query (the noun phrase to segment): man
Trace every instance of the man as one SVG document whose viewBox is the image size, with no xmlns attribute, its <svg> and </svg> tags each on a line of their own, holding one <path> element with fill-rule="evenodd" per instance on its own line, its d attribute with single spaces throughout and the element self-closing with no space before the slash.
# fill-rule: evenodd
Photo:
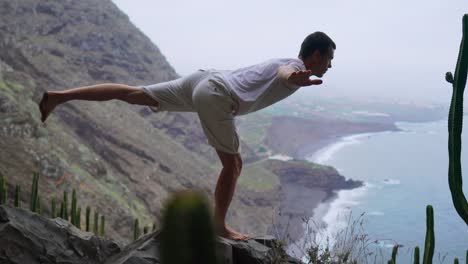
<svg viewBox="0 0 468 264">
<path fill-rule="evenodd" d="M 259 110 L 285 98 L 293 93 L 303 86 L 318 85 L 323 81 L 318 79 L 312 80 L 308 78 L 312 75 L 322 77 L 331 65 L 336 47 L 335 43 L 323 32 L 314 32 L 305 38 L 301 46 L 298 58 L 284 59 L 272 59 L 259 64 L 235 70 L 199 70 L 192 74 L 175 80 L 146 86 L 130 86 L 121 84 L 109 83 L 80 87 L 62 91 L 51 91 L 45 92 L 39 106 L 43 123 L 57 105 L 72 100 L 83 100 L 104 101 L 114 99 L 122 100 L 128 103 L 148 106 L 155 112 L 164 111 L 197 112 L 203 129 L 208 141 L 215 149 L 221 161 L 223 167 L 218 180 L 215 191 L 215 215 L 219 234 L 224 237 L 237 240 L 247 240 L 248 236 L 235 231 L 226 225 L 225 219 L 228 208 L 234 193 L 237 179 L 240 175 L 242 167 L 238 134 L 234 122 L 234 116 L 242 115 Z"/>
</svg>

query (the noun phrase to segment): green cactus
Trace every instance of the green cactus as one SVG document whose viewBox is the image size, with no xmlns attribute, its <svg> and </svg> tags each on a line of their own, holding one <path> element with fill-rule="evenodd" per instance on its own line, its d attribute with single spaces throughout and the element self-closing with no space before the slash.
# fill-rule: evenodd
<svg viewBox="0 0 468 264">
<path fill-rule="evenodd" d="M 392 259 L 393 263 L 396 263 L 396 257 L 398 250 L 398 245 L 396 245 L 393 247 L 392 254 Z"/>
<path fill-rule="evenodd" d="M 98 235 L 98 219 L 99 215 L 96 209 L 94 215 L 94 220 L 93 233 L 96 235 Z"/>
<path fill-rule="evenodd" d="M 432 264 L 433 257 L 435 244 L 434 225 L 434 221 L 433 208 L 431 205 L 427 205 L 426 210 L 426 231 L 425 246 L 423 260 L 423 264 Z"/>
<path fill-rule="evenodd" d="M 63 218 L 68 221 L 69 221 L 68 212 L 68 195 L 67 191 L 64 191 L 63 195 L 63 199 L 64 211 Z"/>
<path fill-rule="evenodd" d="M 31 193 L 30 209 L 32 212 L 36 212 L 37 208 L 37 204 L 38 188 L 38 177 L 39 177 L 38 173 L 34 173 L 33 176 L 33 181 Z"/>
<path fill-rule="evenodd" d="M 156 224 L 154 223 L 153 222 L 152 231 L 155 231 L 156 227 Z"/>
<path fill-rule="evenodd" d="M 76 221 L 76 227 L 80 229 L 81 231 L 81 207 L 78 207 L 75 221 Z"/>
<path fill-rule="evenodd" d="M 137 240 L 138 239 L 140 235 L 139 228 L 139 220 L 137 219 L 135 219 L 134 224 L 134 240 Z"/>
<path fill-rule="evenodd" d="M 104 237 L 105 233 L 105 217 L 103 214 L 101 217 L 100 235 L 102 237 Z"/>
<path fill-rule="evenodd" d="M 414 256 L 414 262 L 412 263 L 416 264 L 420 264 L 420 250 L 418 246 L 415 247 Z"/>
<path fill-rule="evenodd" d="M 22 207 L 21 206 L 20 196 L 20 192 L 21 190 L 20 185 L 16 185 L 15 188 L 15 197 L 14 206 L 18 208 Z"/>
<path fill-rule="evenodd" d="M 37 212 L 39 215 L 43 215 L 42 214 L 41 198 L 40 195 L 38 195 L 37 202 Z"/>
<path fill-rule="evenodd" d="M 207 198 L 201 193 L 195 191 L 185 190 L 174 194 L 168 201 L 164 208 L 161 232 L 161 242 L 160 246 L 161 258 L 161 263 L 173 264 L 200 263 L 212 264 L 217 263 L 215 228 L 212 215 Z"/>
<path fill-rule="evenodd" d="M 57 217 L 56 210 L 56 203 L 55 198 L 52 198 L 51 205 L 51 217 L 53 218 Z"/>
<path fill-rule="evenodd" d="M 86 209 L 86 217 L 85 222 L 86 226 L 85 228 L 86 232 L 90 232 L 90 216 L 91 210 L 89 206 L 87 206 Z"/>
<path fill-rule="evenodd" d="M 1 176 L 0 179 L 0 204 L 6 204 L 7 198 L 7 189 L 6 178 L 5 176 Z"/>
<path fill-rule="evenodd" d="M 462 38 L 455 71 L 455 75 L 451 78 L 451 73 L 446 73 L 446 78 L 449 82 L 452 80 L 453 91 L 448 121 L 449 143 L 449 186 L 452 196 L 452 200 L 456 210 L 459 215 L 465 222 L 468 226 L 468 203 L 463 193 L 462 182 L 462 176 L 460 156 L 461 156 L 461 136 L 463 121 L 463 95 L 466 84 L 468 69 L 468 40 L 465 39 L 468 38 L 468 14 L 464 14 L 462 21 Z"/>
<path fill-rule="evenodd" d="M 75 189 L 73 189 L 72 193 L 72 197 L 71 214 L 71 224 L 76 226 L 76 206 L 77 200 L 76 193 Z"/>
<path fill-rule="evenodd" d="M 148 226 L 144 226 L 143 230 L 143 234 L 146 235 L 148 233 L 149 227 Z"/>
<path fill-rule="evenodd" d="M 396 264 L 392 261 L 394 260 L 390 260 L 386 263 L 389 264 Z"/>
<path fill-rule="evenodd" d="M 60 218 L 64 219 L 64 214 L 65 208 L 64 207 L 64 203 L 65 202 L 61 201 L 60 214 L 60 216 L 59 214 Z"/>
<path fill-rule="evenodd" d="M 459 262 L 458 258 L 455 258 L 454 260 L 454 264 L 459 264 Z"/>
</svg>

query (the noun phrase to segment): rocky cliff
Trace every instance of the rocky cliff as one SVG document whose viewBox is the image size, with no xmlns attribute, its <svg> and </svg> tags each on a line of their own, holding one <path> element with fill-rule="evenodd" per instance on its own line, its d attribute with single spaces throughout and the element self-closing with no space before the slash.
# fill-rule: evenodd
<svg viewBox="0 0 468 264">
<path fill-rule="evenodd" d="M 84 232 L 61 218 L 48 219 L 26 210 L 0 205 L 0 263 L 7 264 L 74 263 L 99 264 L 103 263 L 114 264 L 153 264 L 160 263 L 160 230 L 155 230 L 126 245 L 96 236 L 89 232 Z M 284 254 L 273 237 L 260 236 L 254 238 L 247 242 L 237 242 L 218 237 L 216 243 L 216 250 L 223 264 L 244 264 L 281 263 L 301 263 L 300 261 Z"/>
<path fill-rule="evenodd" d="M 44 90 L 61 90 L 73 87 L 108 82 L 114 82 L 138 85 L 167 81 L 178 77 L 159 50 L 146 36 L 130 23 L 129 18 L 109 0 L 71 0 L 55 1 L 20 0 L 16 1 L 0 1 L 0 172 L 8 181 L 8 204 L 12 204 L 15 185 L 22 186 L 21 202 L 28 203 L 33 171 L 40 173 L 39 189 L 45 214 L 50 216 L 50 203 L 53 198 L 60 201 L 63 191 L 77 190 L 79 207 L 91 206 L 107 219 L 106 234 L 117 241 L 130 242 L 133 220 L 137 217 L 142 225 L 159 224 L 160 210 L 164 200 L 175 190 L 188 188 L 202 190 L 212 198 L 220 167 L 214 150 L 208 145 L 195 113 L 152 113 L 146 108 L 117 101 L 97 102 L 75 101 L 59 106 L 43 125 L 40 120 L 37 104 Z M 303 176 L 312 181 L 319 169 L 292 169 L 299 165 L 292 162 L 281 163 L 282 170 L 275 166 L 276 161 L 262 162 L 246 142 L 241 142 L 246 168 L 250 162 L 255 170 L 246 170 L 242 177 L 249 179 L 261 174 L 272 179 L 281 179 L 261 190 L 256 190 L 241 184 L 236 191 L 228 216 L 228 222 L 239 231 L 258 235 L 271 234 L 271 218 L 281 206 L 282 195 L 286 195 L 280 184 L 293 181 L 301 182 Z M 331 172 L 341 184 L 327 184 L 327 190 L 343 188 L 344 178 L 336 172 Z"/>
<path fill-rule="evenodd" d="M 57 108 L 45 125 L 41 124 L 36 103 L 45 90 L 59 90 L 80 86 L 108 82 L 114 82 L 138 85 L 167 81 L 178 77 L 156 46 L 130 22 L 127 16 L 110 1 L 93 0 L 77 1 L 54 1 L 20 0 L 22 1 L 0 1 L 0 149 L 0 173 L 8 176 L 10 193 L 18 183 L 26 191 L 30 185 L 33 171 L 41 173 L 40 191 L 46 205 L 50 205 L 51 199 L 60 197 L 63 190 L 77 189 L 82 206 L 91 205 L 110 218 L 109 233 L 124 237 L 131 234 L 130 229 L 133 218 L 139 218 L 144 223 L 158 222 L 161 201 L 172 191 L 181 188 L 198 188 L 212 194 L 218 173 L 217 169 L 210 165 L 217 155 L 207 143 L 195 113 L 162 113 L 158 115 L 149 115 L 146 108 L 115 101 L 101 103 L 89 102 L 70 102 Z M 240 201 L 238 207 L 249 208 Z M 22 199 L 26 201 L 26 192 Z"/>
</svg>

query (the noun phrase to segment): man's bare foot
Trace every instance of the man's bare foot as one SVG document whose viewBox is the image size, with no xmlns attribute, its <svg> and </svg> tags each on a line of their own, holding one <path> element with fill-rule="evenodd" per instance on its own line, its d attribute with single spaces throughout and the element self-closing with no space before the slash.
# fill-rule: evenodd
<svg viewBox="0 0 468 264">
<path fill-rule="evenodd" d="M 51 113 L 58 103 L 52 98 L 50 93 L 46 91 L 44 93 L 42 98 L 38 105 L 39 105 L 39 109 L 41 113 L 41 121 L 44 122 L 46 122 L 45 121 L 50 113 Z"/>
<path fill-rule="evenodd" d="M 250 239 L 250 237 L 246 235 L 235 231 L 231 228 L 226 225 L 225 225 L 222 233 L 221 236 L 232 240 L 240 240 L 244 241 Z"/>
</svg>

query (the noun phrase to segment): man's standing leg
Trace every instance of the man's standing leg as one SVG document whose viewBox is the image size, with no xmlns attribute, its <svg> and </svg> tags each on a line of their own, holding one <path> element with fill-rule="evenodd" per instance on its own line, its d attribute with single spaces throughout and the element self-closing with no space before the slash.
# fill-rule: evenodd
<svg viewBox="0 0 468 264">
<path fill-rule="evenodd" d="M 216 150 L 217 153 L 222 163 L 223 168 L 218 179 L 215 191 L 215 215 L 218 227 L 220 230 L 222 236 L 232 239 L 241 240 L 245 240 L 249 238 L 248 236 L 237 232 L 228 227 L 225 220 L 228 209 L 235 191 L 236 184 L 237 180 L 240 175 L 242 167 L 242 160 L 240 154 L 231 154 Z"/>
<path fill-rule="evenodd" d="M 239 138 L 236 130 L 232 108 L 234 102 L 226 88 L 216 81 L 214 77 L 209 77 L 200 82 L 194 88 L 192 96 L 192 100 L 199 117 L 201 125 L 210 145 L 215 149 L 219 157 L 223 167 L 221 171 L 216 185 L 215 194 L 215 220 L 219 234 L 224 237 L 237 240 L 247 240 L 248 236 L 237 232 L 233 230 L 226 225 L 226 215 L 235 191 L 236 182 L 241 172 L 242 166 L 242 162 L 240 154 L 240 149 Z"/>
</svg>

